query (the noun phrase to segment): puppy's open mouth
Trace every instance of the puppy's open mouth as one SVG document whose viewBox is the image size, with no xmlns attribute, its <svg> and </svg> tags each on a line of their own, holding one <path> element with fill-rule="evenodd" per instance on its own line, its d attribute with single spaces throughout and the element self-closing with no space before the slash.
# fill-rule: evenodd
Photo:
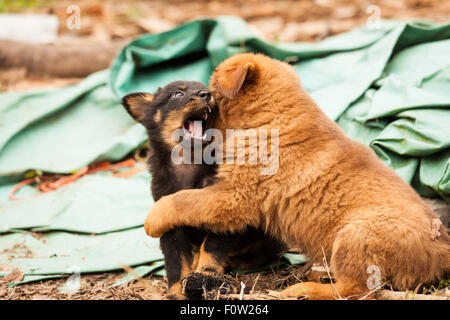
<svg viewBox="0 0 450 320">
<path fill-rule="evenodd" d="M 184 121 L 183 126 L 185 130 L 185 138 L 188 138 L 201 140 L 205 140 L 207 136 L 205 131 L 209 128 L 212 117 L 212 110 L 210 106 L 206 106 L 199 110 L 192 111 L 187 114 Z"/>
</svg>

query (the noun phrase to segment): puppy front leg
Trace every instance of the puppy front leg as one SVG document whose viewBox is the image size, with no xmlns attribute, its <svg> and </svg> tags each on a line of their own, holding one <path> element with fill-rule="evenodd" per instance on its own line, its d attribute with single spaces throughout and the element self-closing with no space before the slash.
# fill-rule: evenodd
<svg viewBox="0 0 450 320">
<path fill-rule="evenodd" d="M 183 299 L 182 291 L 181 280 L 188 276 L 194 267 L 193 245 L 197 245 L 202 244 L 196 239 L 204 239 L 206 233 L 187 227 L 181 227 L 169 231 L 160 238 L 160 246 L 164 256 L 164 260 L 169 290 L 167 297 L 172 300 L 177 299 Z M 195 266 L 198 264 L 195 261 Z"/>
<path fill-rule="evenodd" d="M 235 191 L 223 190 L 217 184 L 212 186 L 201 189 L 196 189 L 182 190 L 170 195 L 161 198 L 153 205 L 148 214 L 144 225 L 146 233 L 150 236 L 155 237 L 160 237 L 166 232 L 176 227 L 183 226 L 189 226 L 197 228 L 203 228 L 216 233 L 227 232 L 235 232 L 243 230 L 248 226 L 252 226 L 258 228 L 260 219 L 257 204 L 253 204 L 247 199 L 242 198 Z"/>
</svg>

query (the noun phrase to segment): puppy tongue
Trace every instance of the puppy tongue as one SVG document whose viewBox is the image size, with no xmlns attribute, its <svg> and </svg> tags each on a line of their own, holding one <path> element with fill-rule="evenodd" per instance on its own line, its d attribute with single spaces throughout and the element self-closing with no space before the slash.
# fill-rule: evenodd
<svg viewBox="0 0 450 320">
<path fill-rule="evenodd" d="M 189 130 L 192 134 L 194 138 L 201 139 L 202 137 L 203 130 L 202 127 L 202 121 L 189 121 Z"/>
</svg>

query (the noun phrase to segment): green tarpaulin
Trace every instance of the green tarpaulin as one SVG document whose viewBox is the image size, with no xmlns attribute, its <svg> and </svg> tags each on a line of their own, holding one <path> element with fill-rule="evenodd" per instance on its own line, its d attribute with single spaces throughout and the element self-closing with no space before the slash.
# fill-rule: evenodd
<svg viewBox="0 0 450 320">
<path fill-rule="evenodd" d="M 407 23 L 383 20 L 378 29 L 368 26 L 315 43 L 268 43 L 252 35 L 244 21 L 231 17 L 221 17 L 215 20 L 198 20 L 161 34 L 143 36 L 126 45 L 115 60 L 110 69 L 93 74 L 78 85 L 54 90 L 6 93 L 0 95 L 0 234 L 0 263 L 18 268 L 26 274 L 25 281 L 73 272 L 68 269 L 76 265 L 81 272 L 104 271 L 146 264 L 150 266 L 138 269 L 138 274 L 150 272 L 160 267 L 162 257 L 157 241 L 146 236 L 142 227 L 146 212 L 153 202 L 150 196 L 150 177 L 148 173 L 141 173 L 128 179 L 121 178 L 105 173 L 89 175 L 54 192 L 40 195 L 31 187 L 25 187 L 17 195 L 20 200 L 8 200 L 8 194 L 15 183 L 24 179 L 25 172 L 36 170 L 52 173 L 71 173 L 88 164 L 103 161 L 119 161 L 145 142 L 145 129 L 130 118 L 118 101 L 128 92 L 143 91 L 151 92 L 173 80 L 195 80 L 207 83 L 212 70 L 222 61 L 233 54 L 250 51 L 263 53 L 294 65 L 304 86 L 324 111 L 352 137 L 372 147 L 381 159 L 422 194 L 450 200 L 450 24 L 439 25 L 428 22 Z M 43 236 L 39 239 L 30 231 L 39 231 Z"/>
</svg>

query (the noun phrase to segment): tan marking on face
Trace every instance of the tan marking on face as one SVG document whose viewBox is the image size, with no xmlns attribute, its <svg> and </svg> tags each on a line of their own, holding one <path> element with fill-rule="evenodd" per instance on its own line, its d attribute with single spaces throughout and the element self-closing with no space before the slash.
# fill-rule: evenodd
<svg viewBox="0 0 450 320">
<path fill-rule="evenodd" d="M 175 130 L 182 128 L 185 113 L 179 110 L 175 110 L 177 111 L 171 111 L 167 116 L 163 124 L 161 133 L 164 141 L 167 145 L 174 147 L 178 144 L 178 141 L 174 141 L 172 138 L 172 134 L 173 134 Z"/>
<path fill-rule="evenodd" d="M 158 123 L 160 122 L 162 117 L 161 114 L 161 110 L 157 110 L 157 111 L 154 116 L 154 121 Z"/>
<path fill-rule="evenodd" d="M 164 141 L 169 145 L 173 147 L 177 145 L 180 142 L 172 140 L 172 135 L 174 131 L 183 127 L 184 120 L 186 114 L 194 110 L 204 108 L 205 105 L 200 98 L 192 101 L 186 104 L 183 109 L 179 110 L 174 110 L 169 113 L 166 118 L 163 124 L 161 133 Z"/>
<path fill-rule="evenodd" d="M 188 112 L 198 109 L 202 109 L 206 107 L 206 105 L 205 103 L 200 97 L 194 96 L 192 101 L 188 102 L 183 108 L 182 111 L 185 115 Z"/>
</svg>

